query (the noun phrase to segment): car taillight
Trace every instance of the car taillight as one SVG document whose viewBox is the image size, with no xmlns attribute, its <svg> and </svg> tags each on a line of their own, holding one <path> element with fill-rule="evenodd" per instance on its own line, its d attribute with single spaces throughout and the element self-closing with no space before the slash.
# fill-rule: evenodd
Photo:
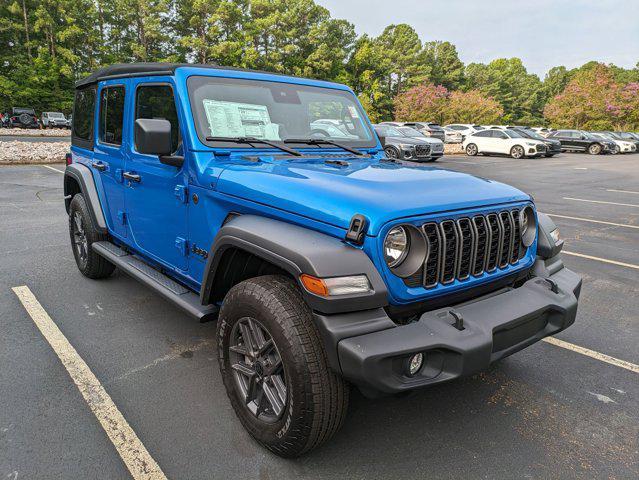
<svg viewBox="0 0 639 480">
<path fill-rule="evenodd" d="M 66 163 L 66 165 L 71 165 L 72 163 L 72 155 L 69 151 L 69 153 L 66 153 L 65 157 Z"/>
<path fill-rule="evenodd" d="M 12 121 L 17 121 L 17 117 L 14 116 L 12 117 L 11 118 Z"/>
</svg>

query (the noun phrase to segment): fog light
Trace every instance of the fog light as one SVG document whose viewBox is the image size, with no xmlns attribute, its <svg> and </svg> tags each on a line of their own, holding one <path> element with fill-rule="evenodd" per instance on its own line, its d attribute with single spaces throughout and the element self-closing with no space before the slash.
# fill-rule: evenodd
<svg viewBox="0 0 639 480">
<path fill-rule="evenodd" d="M 409 376 L 413 376 L 417 374 L 420 370 L 423 364 L 424 357 L 422 353 L 418 353 L 410 357 L 408 364 L 408 372 Z"/>
</svg>

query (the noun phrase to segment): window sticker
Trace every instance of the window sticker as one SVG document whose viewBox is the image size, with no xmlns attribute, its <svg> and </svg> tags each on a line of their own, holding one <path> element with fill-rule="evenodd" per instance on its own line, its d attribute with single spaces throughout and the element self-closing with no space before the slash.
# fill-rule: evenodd
<svg viewBox="0 0 639 480">
<path fill-rule="evenodd" d="M 350 114 L 352 118 L 359 118 L 359 116 L 356 107 L 352 105 L 349 105 L 348 108 Z"/>
<path fill-rule="evenodd" d="M 204 99 L 203 103 L 211 135 L 218 137 L 252 137 L 269 140 L 280 140 L 278 124 L 271 123 L 267 107 L 263 105 L 248 104 Z"/>
</svg>

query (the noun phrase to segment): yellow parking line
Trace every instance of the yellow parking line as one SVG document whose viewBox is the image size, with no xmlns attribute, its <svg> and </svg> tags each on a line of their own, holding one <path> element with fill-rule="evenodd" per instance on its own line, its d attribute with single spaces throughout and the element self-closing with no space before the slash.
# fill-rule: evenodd
<svg viewBox="0 0 639 480">
<path fill-rule="evenodd" d="M 611 192 L 623 193 L 634 194 L 639 194 L 639 192 L 637 191 L 618 190 L 616 189 L 606 189 L 606 191 Z"/>
<path fill-rule="evenodd" d="M 634 269 L 639 269 L 639 265 L 638 265 L 611 260 L 584 254 L 562 250 L 562 253 L 569 255 L 588 259 L 602 262 Z"/>
<path fill-rule="evenodd" d="M 639 373 L 639 365 L 634 364 L 623 360 L 582 347 L 558 339 L 553 337 L 545 337 L 543 341 L 581 354 L 618 367 L 631 371 L 635 373 Z"/>
<path fill-rule="evenodd" d="M 567 219 L 582 221 L 607 225 L 622 227 L 635 229 L 639 229 L 639 225 L 622 224 L 618 223 L 604 221 L 584 218 L 580 217 L 575 217 L 556 214 L 546 213 L 548 216 L 553 217 Z"/>
<path fill-rule="evenodd" d="M 604 204 L 622 206 L 634 207 L 639 208 L 639 205 L 633 204 L 620 203 L 604 201 L 594 200 L 584 199 L 569 197 L 563 197 L 563 199 L 568 200 L 586 202 L 591 203 Z"/>
<path fill-rule="evenodd" d="M 87 365 L 47 313 L 27 286 L 19 286 L 12 289 L 40 331 L 52 348 L 64 366 L 92 411 L 100 423 L 122 459 L 135 480 L 167 480 L 165 475 L 130 426 L 99 381 Z"/>
<path fill-rule="evenodd" d="M 47 165 L 41 165 L 41 166 L 50 170 L 52 170 L 58 173 L 62 174 L 65 172 Z"/>
</svg>

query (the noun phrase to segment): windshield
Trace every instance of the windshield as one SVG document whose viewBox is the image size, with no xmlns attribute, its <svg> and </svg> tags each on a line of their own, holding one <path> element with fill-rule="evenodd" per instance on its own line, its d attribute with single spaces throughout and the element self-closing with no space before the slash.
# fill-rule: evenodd
<svg viewBox="0 0 639 480">
<path fill-rule="evenodd" d="M 385 137 L 400 137 L 404 136 L 396 127 L 385 125 L 375 125 L 375 130 L 378 135 Z"/>
<path fill-rule="evenodd" d="M 206 145 L 231 147 L 240 145 L 223 142 L 223 138 L 251 137 L 275 142 L 290 139 L 331 139 L 356 147 L 374 147 L 376 143 L 363 111 L 351 92 L 336 89 L 267 81 L 201 76 L 192 76 L 187 81 L 196 130 L 200 139 Z M 221 140 L 206 140 L 207 137 L 217 137 Z"/>
<path fill-rule="evenodd" d="M 35 111 L 33 109 L 23 108 L 19 108 L 15 107 L 17 108 L 13 108 L 13 114 L 16 115 L 23 114 L 25 113 L 31 115 L 35 115 Z"/>
<path fill-rule="evenodd" d="M 409 137 L 424 137 L 426 136 L 417 130 L 410 127 L 398 127 L 397 130 L 403 135 Z"/>
<path fill-rule="evenodd" d="M 545 138 L 540 135 L 536 132 L 532 130 L 524 129 L 520 129 L 522 130 L 516 130 L 520 133 L 521 133 L 529 138 L 538 140 L 542 141 L 546 140 Z"/>
<path fill-rule="evenodd" d="M 520 133 L 514 130 L 504 130 L 505 133 L 512 138 L 527 138 Z"/>
<path fill-rule="evenodd" d="M 47 114 L 49 118 L 64 118 L 64 116 L 62 113 L 56 112 L 50 112 Z"/>
</svg>

